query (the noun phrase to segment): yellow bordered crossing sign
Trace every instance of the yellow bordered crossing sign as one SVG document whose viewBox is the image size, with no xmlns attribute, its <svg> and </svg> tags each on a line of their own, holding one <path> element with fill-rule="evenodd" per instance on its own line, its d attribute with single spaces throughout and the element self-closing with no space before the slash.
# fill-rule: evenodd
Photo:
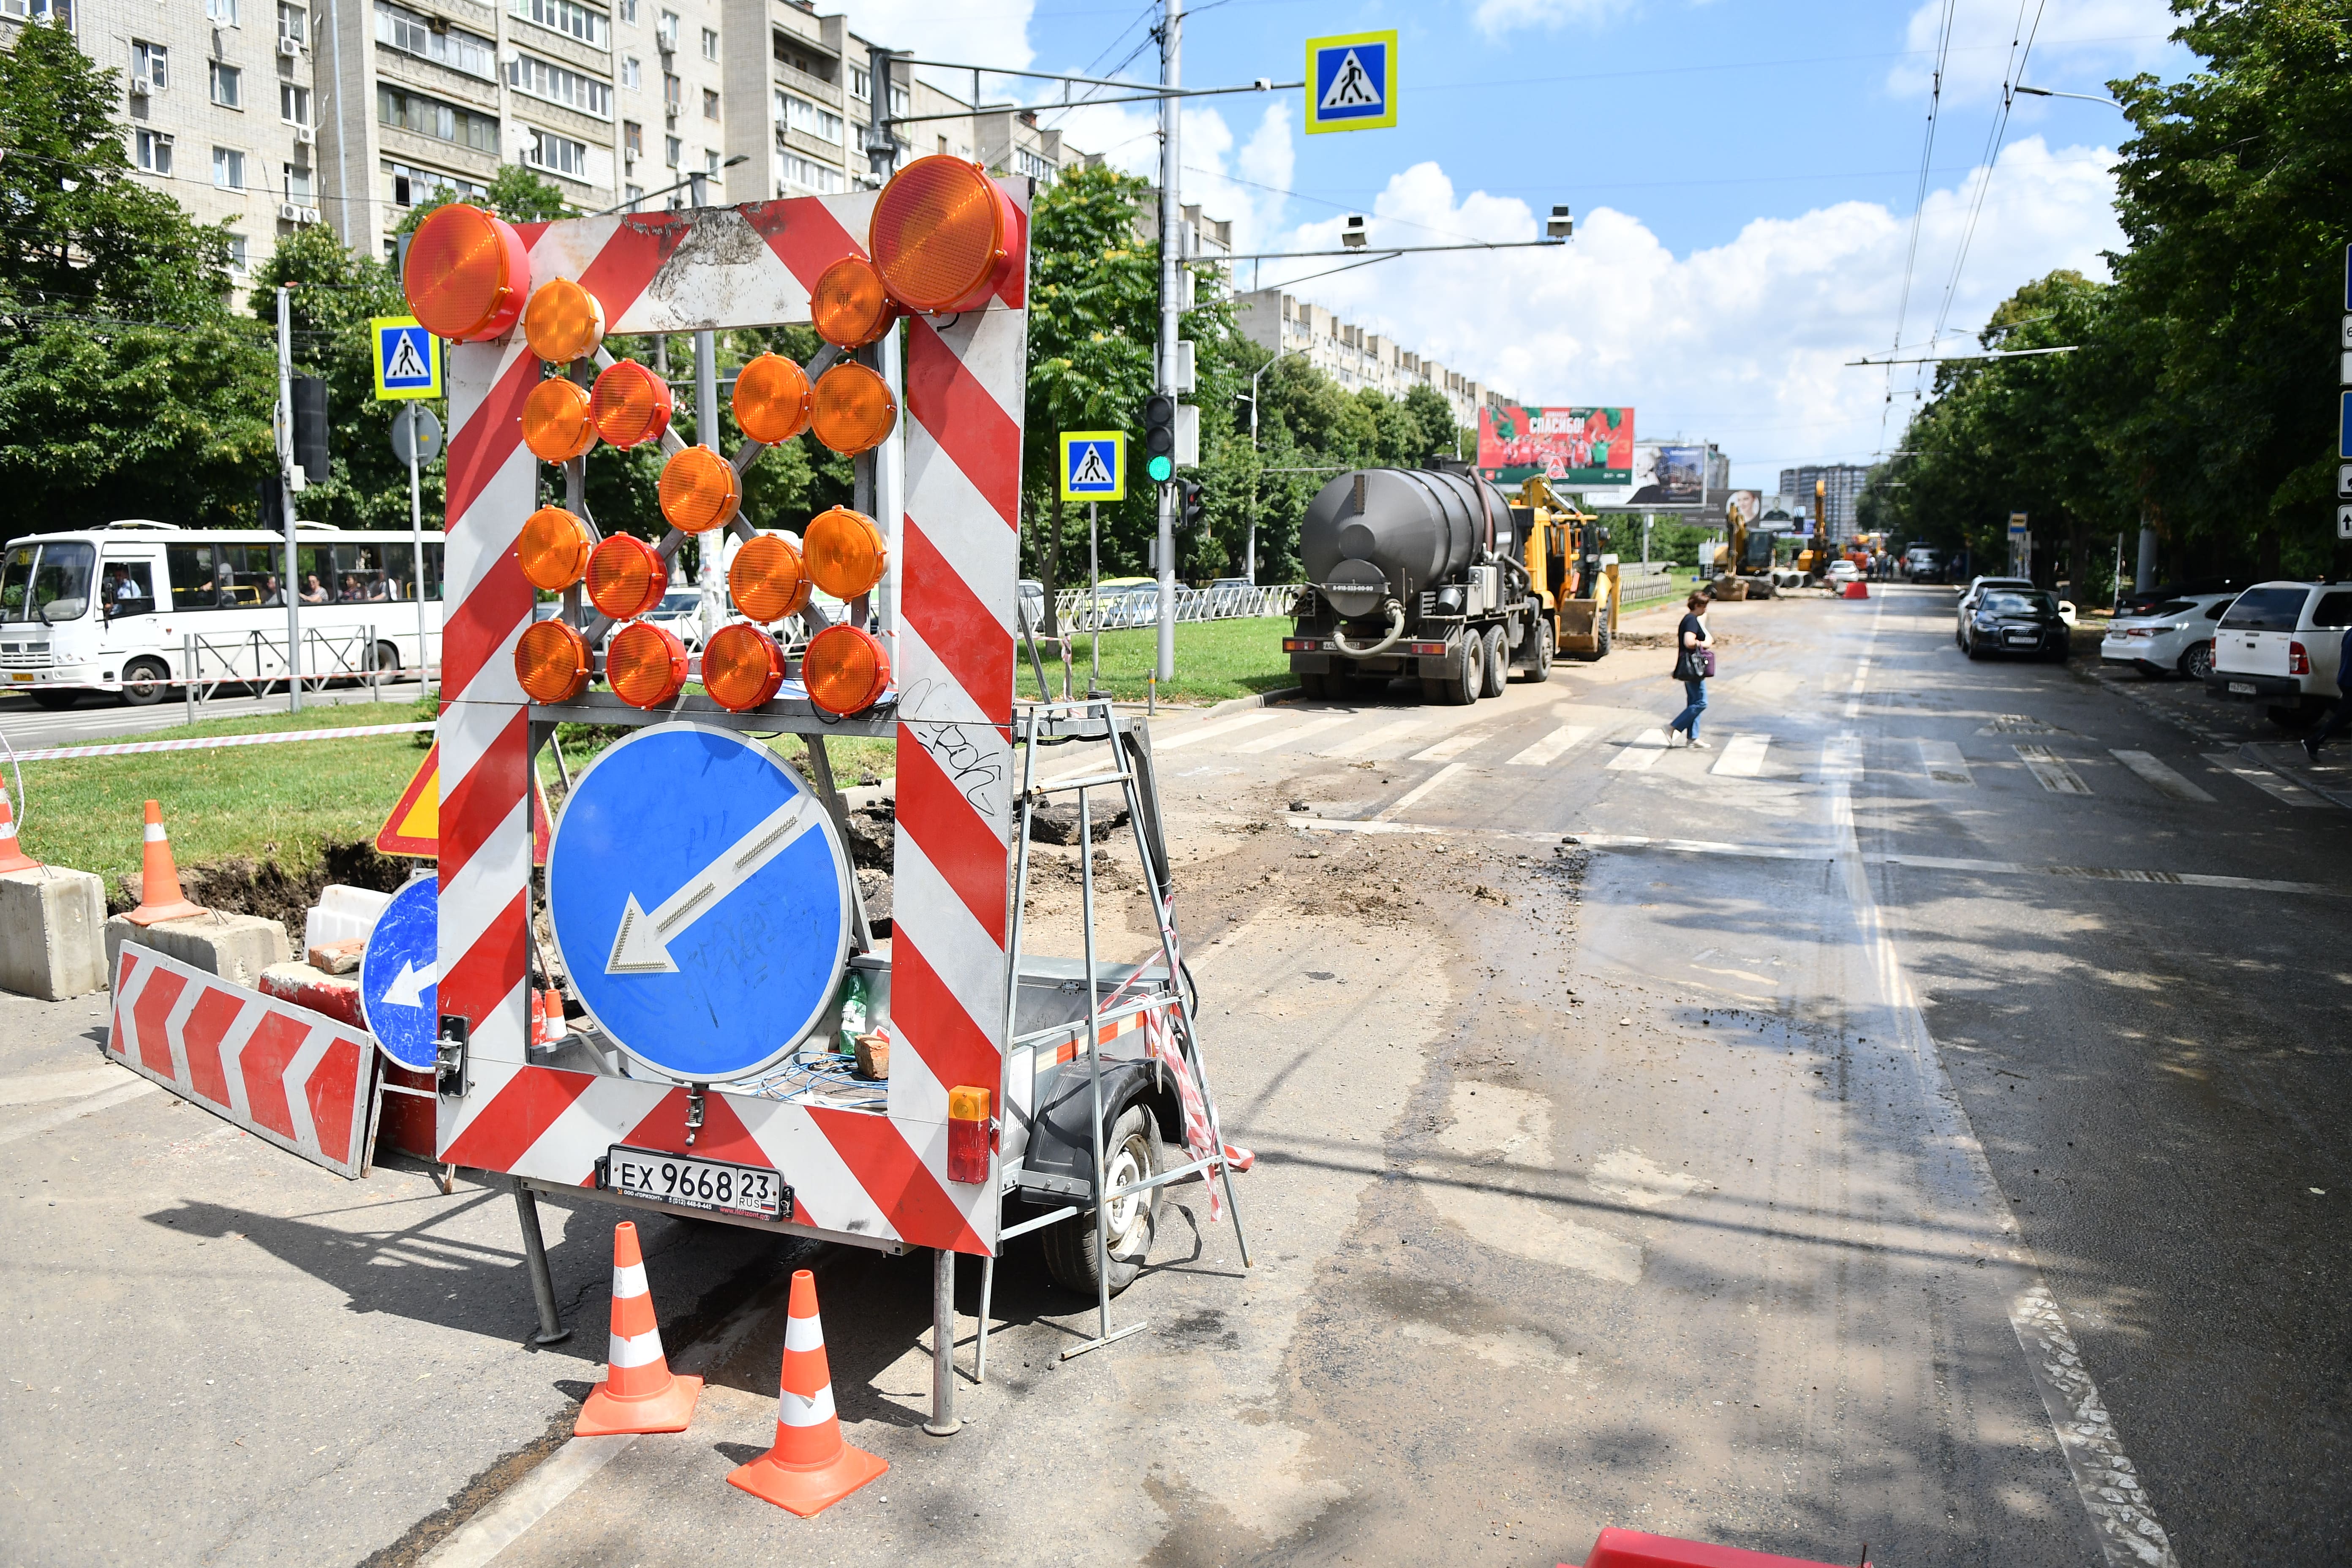
<svg viewBox="0 0 2352 1568">
<path fill-rule="evenodd" d="M 1388 30 L 1307 39 L 1305 74 L 1305 131 L 1316 133 L 1395 127 L 1397 121 L 1398 32 Z"/>
<path fill-rule="evenodd" d="M 1064 500 L 1123 500 L 1125 494 L 1125 432 L 1063 432 L 1058 436 L 1060 458 L 1060 496 Z"/>
<path fill-rule="evenodd" d="M 433 399 L 444 396 L 442 360 L 437 340 L 414 317 L 392 317 L 371 319 L 372 360 L 377 401 Z"/>
</svg>

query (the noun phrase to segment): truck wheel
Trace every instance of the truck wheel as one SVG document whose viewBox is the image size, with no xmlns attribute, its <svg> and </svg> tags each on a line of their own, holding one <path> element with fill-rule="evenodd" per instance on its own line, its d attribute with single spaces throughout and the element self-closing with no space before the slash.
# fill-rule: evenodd
<svg viewBox="0 0 2352 1568">
<path fill-rule="evenodd" d="M 1595 647 L 1589 658 L 1595 660 L 1606 658 L 1612 650 L 1613 637 L 1612 626 L 1605 605 L 1597 605 L 1595 615 Z"/>
<path fill-rule="evenodd" d="M 1444 706 L 1465 706 L 1475 702 L 1478 698 L 1482 682 L 1483 647 L 1465 637 L 1459 670 L 1452 676 L 1422 680 L 1423 701 Z"/>
<path fill-rule="evenodd" d="M 1523 673 L 1530 682 L 1540 682 L 1547 679 L 1555 657 L 1555 636 L 1550 617 L 1547 615 L 1538 616 L 1535 634 L 1535 651 L 1533 658 Z"/>
<path fill-rule="evenodd" d="M 1507 675 L 1507 655 L 1503 626 L 1497 626 L 1489 628 L 1484 638 L 1484 671 L 1481 696 L 1490 698 L 1500 696 L 1505 689 Z"/>
<path fill-rule="evenodd" d="M 1118 1295 L 1139 1276 L 1149 1256 L 1164 1188 L 1159 1187 L 1111 1202 L 1108 1210 L 1109 1294 Z M 1169 1164 L 1157 1125 L 1147 1106 L 1131 1105 L 1118 1117 L 1104 1143 L 1110 1189 L 1158 1175 Z M 1058 1285 L 1090 1297 L 1097 1296 L 1099 1285 L 1094 1210 L 1088 1209 L 1044 1231 L 1044 1252 L 1049 1274 Z"/>
<path fill-rule="evenodd" d="M 1331 679 L 1328 675 L 1319 673 L 1301 673 L 1297 679 L 1302 695 L 1309 700 L 1320 700 L 1328 698 L 1331 693 Z"/>
<path fill-rule="evenodd" d="M 163 696 L 169 680 L 169 668 L 160 661 L 152 658 L 140 658 L 132 661 L 122 671 L 121 700 L 128 706 L 146 706 L 154 704 Z"/>
</svg>

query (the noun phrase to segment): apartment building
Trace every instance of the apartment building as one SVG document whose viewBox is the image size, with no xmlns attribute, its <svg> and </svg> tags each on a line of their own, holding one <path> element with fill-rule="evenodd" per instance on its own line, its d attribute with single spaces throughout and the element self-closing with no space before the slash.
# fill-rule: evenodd
<svg viewBox="0 0 2352 1568">
<path fill-rule="evenodd" d="M 1857 503 L 1868 474 L 1867 467 L 1856 465 L 1801 466 L 1780 471 L 1780 491 L 1792 511 L 1801 510 L 1810 517 L 1812 510 L 1816 481 L 1823 483 L 1823 501 L 1828 523 L 1834 533 L 1851 533 L 1857 521 Z"/>
<path fill-rule="evenodd" d="M 1509 400 L 1474 379 L 1400 345 L 1395 341 L 1345 321 L 1325 309 L 1272 288 L 1236 296 L 1236 320 L 1246 336 L 1276 353 L 1298 353 L 1349 392 L 1367 387 L 1401 399 L 1417 385 L 1431 386 L 1446 397 L 1458 426 L 1475 426 L 1481 406 L 1504 407 Z"/>
</svg>

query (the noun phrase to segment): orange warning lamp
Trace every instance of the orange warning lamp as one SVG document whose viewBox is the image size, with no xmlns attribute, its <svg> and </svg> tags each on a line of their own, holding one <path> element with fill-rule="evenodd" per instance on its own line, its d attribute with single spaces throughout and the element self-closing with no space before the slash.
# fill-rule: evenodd
<svg viewBox="0 0 2352 1568">
<path fill-rule="evenodd" d="M 634 706 L 648 710 L 669 703 L 681 690 L 688 671 L 688 656 L 681 640 L 672 631 L 650 622 L 634 621 L 621 629 L 606 648 L 605 679 L 615 695 Z"/>
<path fill-rule="evenodd" d="M 991 1090 L 978 1087 L 959 1087 L 950 1089 L 946 1179 L 954 1183 L 982 1184 L 989 1179 L 990 1155 L 994 1142 L 995 1124 L 990 1115 Z"/>
<path fill-rule="evenodd" d="M 722 526 L 734 518 L 740 503 L 740 482 L 733 466 L 724 456 L 708 447 L 693 446 L 677 450 L 666 463 L 658 483 L 658 500 L 663 514 L 676 528 L 689 534 L 701 534 Z"/>
<path fill-rule="evenodd" d="M 825 342 L 853 351 L 879 340 L 899 314 L 886 290 L 880 272 L 864 257 L 847 256 L 835 262 L 821 274 L 810 298 L 814 329 Z"/>
<path fill-rule="evenodd" d="M 817 380 L 812 395 L 811 427 L 821 443 L 838 453 L 855 456 L 879 447 L 896 424 L 897 404 L 881 374 L 867 366 L 854 363 L 839 363 L 828 369 Z"/>
<path fill-rule="evenodd" d="M 666 382 L 648 367 L 631 360 L 620 360 L 605 369 L 596 379 L 592 395 L 592 413 L 598 435 L 612 447 L 628 448 L 660 437 L 668 428 L 673 405 L 672 394 Z"/>
<path fill-rule="evenodd" d="M 738 608 L 752 621 L 768 625 L 797 612 L 807 604 L 811 592 L 802 552 L 788 541 L 772 534 L 759 534 L 743 543 L 736 552 L 728 572 L 729 591 Z"/>
<path fill-rule="evenodd" d="M 804 370 L 793 361 L 772 353 L 762 353 L 739 371 L 732 395 L 732 406 L 739 425 L 749 438 L 771 446 L 791 439 L 808 426 L 812 386 Z"/>
<path fill-rule="evenodd" d="M 667 586 L 667 571 L 656 549 L 632 535 L 614 534 L 599 542 L 588 556 L 585 580 L 587 595 L 600 613 L 614 620 L 626 620 L 646 613 L 659 602 Z"/>
<path fill-rule="evenodd" d="M 880 529 L 871 518 L 838 505 L 813 520 L 803 536 L 803 554 L 806 572 L 815 586 L 845 602 L 871 591 L 887 568 L 887 548 Z"/>
<path fill-rule="evenodd" d="M 567 379 L 541 380 L 527 397 L 520 420 L 525 446 L 543 462 L 562 463 L 584 455 L 597 441 L 597 428 L 592 417 L 591 395 L 587 389 Z"/>
<path fill-rule="evenodd" d="M 530 280 L 529 255 L 515 228 L 482 208 L 452 203 L 430 213 L 419 225 L 412 238 L 403 273 L 404 291 L 412 313 L 433 335 L 462 342 L 486 342 L 507 335 L 522 313 Z"/>
<path fill-rule="evenodd" d="M 578 630 L 559 618 L 537 622 L 524 630 L 517 643 L 514 660 L 519 683 L 534 702 L 547 704 L 565 702 L 578 695 L 590 679 L 592 660 L 586 641 Z"/>
<path fill-rule="evenodd" d="M 718 705 L 731 711 L 744 711 L 760 707 L 773 697 L 786 675 L 786 656 L 774 638 L 752 625 L 738 623 L 722 627 L 709 639 L 702 655 L 702 680 L 705 690 Z"/>
<path fill-rule="evenodd" d="M 844 716 L 862 711 L 879 699 L 889 684 L 888 658 L 880 642 L 866 631 L 849 625 L 836 625 L 818 633 L 806 647 L 802 664 L 802 678 L 813 704 L 826 711 Z"/>
<path fill-rule="evenodd" d="M 882 190 L 870 222 L 868 249 L 892 298 L 908 310 L 929 314 L 978 309 L 995 292 L 1008 270 L 1018 221 L 1009 199 L 976 163 L 939 153 L 916 160 L 896 174 Z"/>
<path fill-rule="evenodd" d="M 533 513 L 526 521 L 518 537 L 514 553 L 525 577 L 535 588 L 558 593 L 582 581 L 594 542 L 585 521 L 562 508 L 549 505 Z"/>
<path fill-rule="evenodd" d="M 558 278 L 533 291 L 522 318 L 526 340 L 533 353 L 545 362 L 565 363 L 593 355 L 603 341 L 605 323 L 603 307 L 597 299 L 573 279 Z"/>
</svg>

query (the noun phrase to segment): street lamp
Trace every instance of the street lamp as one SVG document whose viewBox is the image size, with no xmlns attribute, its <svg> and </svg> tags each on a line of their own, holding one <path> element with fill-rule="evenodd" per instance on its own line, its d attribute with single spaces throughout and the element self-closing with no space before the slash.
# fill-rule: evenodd
<svg viewBox="0 0 2352 1568">
<path fill-rule="evenodd" d="M 1363 215 L 1349 215 L 1346 219 L 1341 237 L 1342 245 L 1349 249 L 1363 249 L 1368 244 L 1367 220 Z"/>
<path fill-rule="evenodd" d="M 2082 94 L 2019 85 L 2012 89 L 2016 94 L 2046 98 L 2063 98 L 2099 103 L 2120 110 L 2124 108 L 2117 100 L 2101 96 Z"/>
</svg>

